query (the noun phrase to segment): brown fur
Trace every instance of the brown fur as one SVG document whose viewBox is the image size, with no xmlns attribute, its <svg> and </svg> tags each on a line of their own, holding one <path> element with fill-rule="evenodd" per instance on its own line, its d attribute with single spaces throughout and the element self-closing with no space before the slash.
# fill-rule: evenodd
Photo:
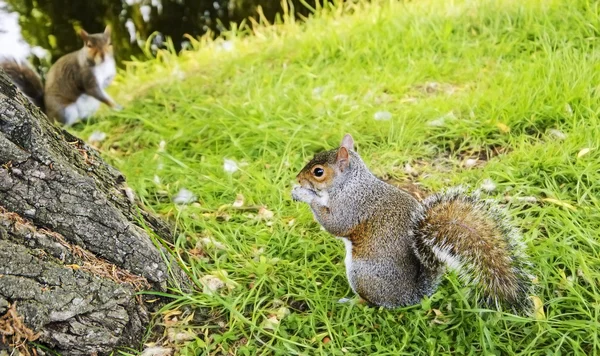
<svg viewBox="0 0 600 356">
<path fill-rule="evenodd" d="M 420 257 L 428 249 L 425 255 L 439 255 L 431 248 L 434 247 L 456 257 L 461 262 L 460 273 L 465 280 L 478 282 L 490 302 L 506 301 L 511 304 L 527 304 L 527 294 L 530 288 L 530 279 L 526 272 L 527 263 L 518 246 L 518 232 L 508 223 L 505 215 L 491 202 L 483 201 L 474 196 L 469 196 L 459 191 L 452 191 L 442 195 L 432 196 L 425 201 L 425 214 L 419 225 L 421 241 Z"/>
</svg>

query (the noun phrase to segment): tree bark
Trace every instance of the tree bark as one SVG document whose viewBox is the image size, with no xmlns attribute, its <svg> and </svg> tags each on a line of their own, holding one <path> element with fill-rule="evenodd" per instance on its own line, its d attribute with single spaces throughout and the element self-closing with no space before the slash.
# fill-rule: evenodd
<svg viewBox="0 0 600 356">
<path fill-rule="evenodd" d="M 45 116 L 23 96 L 0 69 L 0 345 L 33 340 L 65 355 L 106 354 L 119 347 L 138 347 L 147 327 L 149 306 L 135 292 L 144 289 L 165 291 L 169 282 L 188 284 L 185 276 L 162 247 L 156 247 L 147 230 L 151 231 L 164 240 L 172 240 L 169 226 L 137 206 L 136 201 L 121 174 L 103 161 L 97 153 L 77 138 L 49 123 Z"/>
</svg>

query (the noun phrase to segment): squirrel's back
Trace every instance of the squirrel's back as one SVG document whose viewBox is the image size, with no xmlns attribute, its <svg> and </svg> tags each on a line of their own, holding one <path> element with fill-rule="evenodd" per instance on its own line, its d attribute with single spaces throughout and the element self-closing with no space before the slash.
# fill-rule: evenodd
<svg viewBox="0 0 600 356">
<path fill-rule="evenodd" d="M 79 58 L 79 50 L 65 55 L 58 59 L 55 64 L 51 67 L 46 76 L 45 92 L 48 100 L 50 98 L 54 101 L 59 102 L 61 106 L 66 106 L 75 102 L 80 95 L 84 92 L 84 85 L 83 81 L 91 76 L 91 68 L 88 66 L 81 66 Z"/>
<path fill-rule="evenodd" d="M 26 64 L 13 59 L 9 59 L 0 61 L 0 67 L 4 70 L 11 80 L 25 95 L 29 97 L 32 102 L 43 110 L 44 108 L 44 88 L 40 76 L 31 68 Z"/>
<path fill-rule="evenodd" d="M 504 302 L 516 306 L 528 304 L 531 290 L 531 278 L 528 272 L 529 264 L 525 255 L 519 232 L 509 222 L 505 213 L 493 202 L 481 199 L 476 195 L 467 195 L 460 189 L 456 189 L 428 197 L 423 203 L 422 217 L 416 230 L 415 251 L 424 265 L 428 265 L 433 256 L 457 271 L 463 280 L 477 284 L 483 293 L 488 303 L 492 302 L 496 304 Z"/>
</svg>

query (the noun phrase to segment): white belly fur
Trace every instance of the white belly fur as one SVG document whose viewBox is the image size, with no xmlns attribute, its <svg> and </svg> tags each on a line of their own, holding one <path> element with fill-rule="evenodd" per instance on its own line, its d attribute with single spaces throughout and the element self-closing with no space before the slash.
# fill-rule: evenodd
<svg viewBox="0 0 600 356">
<path fill-rule="evenodd" d="M 345 262 L 347 280 L 351 287 L 354 292 L 356 293 L 351 277 L 352 265 L 352 242 L 346 238 L 342 237 L 339 237 L 344 243 L 346 251 Z"/>
<path fill-rule="evenodd" d="M 109 86 L 116 74 L 116 66 L 115 61 L 113 57 L 106 57 L 103 63 L 94 67 L 93 71 L 97 82 L 99 86 L 103 89 Z"/>
<path fill-rule="evenodd" d="M 77 106 L 78 116 L 80 118 L 87 118 L 93 115 L 97 111 L 101 104 L 99 100 L 85 94 L 82 94 L 73 105 Z"/>
</svg>

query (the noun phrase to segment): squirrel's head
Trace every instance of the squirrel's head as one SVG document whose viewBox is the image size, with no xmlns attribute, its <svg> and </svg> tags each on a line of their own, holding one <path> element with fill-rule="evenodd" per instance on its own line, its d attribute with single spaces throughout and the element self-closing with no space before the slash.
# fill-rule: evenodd
<svg viewBox="0 0 600 356">
<path fill-rule="evenodd" d="M 102 63 L 108 57 L 113 57 L 113 49 L 111 39 L 111 31 L 110 26 L 107 25 L 103 33 L 89 34 L 83 29 L 80 30 L 80 36 L 84 43 L 83 50 L 86 54 L 87 59 L 97 65 Z"/>
<path fill-rule="evenodd" d="M 346 172 L 350 167 L 351 160 L 354 153 L 354 140 L 350 134 L 346 134 L 343 139 L 339 148 L 333 150 L 317 153 L 314 157 L 300 172 L 296 177 L 298 182 L 302 187 L 316 191 L 328 190 L 333 185 L 337 178 Z"/>
</svg>

